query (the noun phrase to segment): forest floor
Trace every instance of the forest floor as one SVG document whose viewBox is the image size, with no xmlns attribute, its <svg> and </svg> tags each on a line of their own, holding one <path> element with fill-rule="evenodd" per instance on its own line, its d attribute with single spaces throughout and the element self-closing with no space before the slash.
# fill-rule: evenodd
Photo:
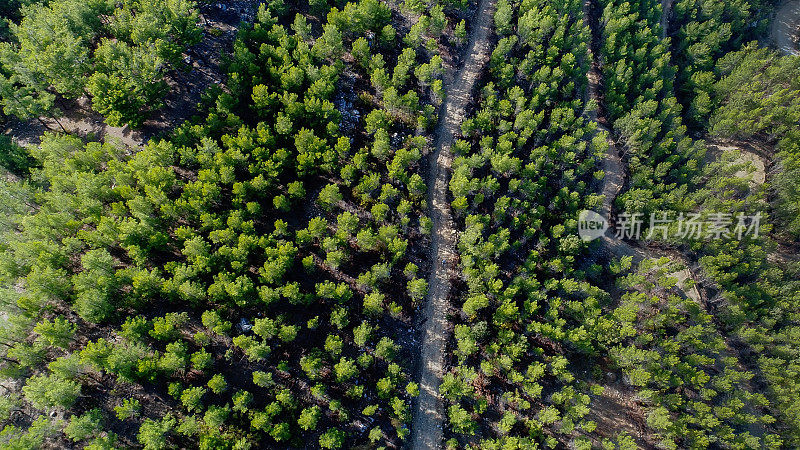
<svg viewBox="0 0 800 450">
<path fill-rule="evenodd" d="M 38 145 L 44 132 L 65 132 L 83 137 L 94 137 L 103 141 L 116 141 L 128 147 L 139 147 L 147 141 L 144 130 L 132 130 L 128 127 L 113 127 L 106 124 L 102 115 L 92 110 L 90 100 L 84 97 L 74 100 L 61 100 L 58 106 L 63 114 L 56 119 L 45 117 L 24 121 L 13 119 L 8 122 L 5 134 L 11 137 L 13 141 L 19 145 L 26 146 Z"/>
<path fill-rule="evenodd" d="M 470 33 L 464 62 L 453 81 L 446 86 L 446 95 L 434 138 L 435 149 L 431 156 L 427 178 L 432 234 L 431 256 L 433 265 L 429 280 L 429 292 L 424 306 L 422 340 L 420 354 L 420 393 L 415 406 L 411 443 L 413 449 L 436 449 L 442 447 L 444 411 L 438 388 L 443 374 L 445 362 L 445 349 L 451 333 L 451 325 L 448 320 L 452 282 L 455 272 L 457 235 L 448 200 L 448 178 L 453 157 L 451 147 L 465 117 L 467 107 L 472 100 L 476 85 L 490 56 L 494 12 L 497 0 L 480 0 Z"/>
<path fill-rule="evenodd" d="M 800 25 L 800 0 L 784 0 L 779 6 L 772 21 L 771 32 L 772 39 L 779 50 L 783 53 L 789 55 L 800 55 L 800 50 L 798 47 L 798 28 Z"/>
<path fill-rule="evenodd" d="M 151 138 L 163 136 L 195 114 L 203 93 L 211 86 L 223 82 L 221 67 L 223 54 L 230 50 L 241 21 L 251 22 L 254 16 L 257 0 L 237 0 L 223 3 L 209 3 L 200 7 L 199 25 L 204 30 L 203 41 L 188 49 L 184 55 L 185 67 L 172 70 L 167 77 L 169 92 L 161 109 L 153 112 L 140 129 L 132 130 L 128 127 L 113 127 L 106 124 L 102 115 L 92 110 L 90 99 L 83 97 L 74 100 L 60 99 L 55 105 L 63 112 L 57 121 L 48 117 L 24 121 L 10 120 L 5 126 L 4 132 L 18 144 L 23 146 L 38 145 L 44 132 L 66 132 L 85 138 L 107 141 L 116 141 L 130 148 L 142 147 Z"/>
</svg>

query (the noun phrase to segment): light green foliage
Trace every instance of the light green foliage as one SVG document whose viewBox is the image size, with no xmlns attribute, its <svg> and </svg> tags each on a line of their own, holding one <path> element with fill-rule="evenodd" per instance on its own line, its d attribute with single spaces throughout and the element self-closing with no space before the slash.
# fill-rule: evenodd
<svg viewBox="0 0 800 450">
<path fill-rule="evenodd" d="M 211 391 L 216 394 L 220 394 L 226 390 L 228 386 L 226 381 L 224 377 L 220 374 L 216 374 L 209 380 L 207 384 Z"/>
<path fill-rule="evenodd" d="M 40 335 L 40 339 L 44 340 L 49 345 L 55 346 L 63 348 L 67 348 L 74 335 L 77 328 L 74 324 L 69 323 L 64 317 L 57 317 L 51 321 L 46 319 L 38 323 L 34 328 L 34 332 Z"/>
<path fill-rule="evenodd" d="M 319 195 L 318 201 L 323 208 L 330 210 L 343 198 L 337 185 L 329 184 L 322 189 Z"/>
<path fill-rule="evenodd" d="M 164 75 L 168 66 L 178 67 L 183 49 L 199 42 L 202 34 L 197 26 L 198 14 L 192 1 L 178 0 L 166 2 L 147 0 L 120 4 L 116 9 L 112 3 L 99 0 L 86 2 L 59 0 L 46 5 L 34 3 L 23 9 L 20 23 L 10 27 L 13 40 L 0 47 L 0 61 L 11 74 L 0 85 L 5 112 L 24 118 L 53 113 L 53 92 L 75 99 L 87 91 L 92 97 L 94 109 L 106 116 L 108 124 L 139 126 L 150 111 L 158 108 L 166 90 Z"/>
<path fill-rule="evenodd" d="M 80 260 L 84 270 L 73 278 L 73 283 L 77 296 L 75 303 L 76 312 L 85 320 L 93 322 L 101 322 L 109 318 L 114 308 L 112 300 L 116 290 L 118 281 L 114 272 L 114 258 L 104 249 L 98 249 L 87 252 Z"/>
<path fill-rule="evenodd" d="M 345 435 L 343 431 L 333 428 L 329 428 L 326 432 L 321 435 L 319 439 L 319 444 L 321 448 L 328 449 L 337 449 L 342 447 L 344 440 Z"/>
<path fill-rule="evenodd" d="M 718 79 L 718 74 L 714 72 L 714 63 L 728 52 L 738 48 L 745 42 L 761 34 L 765 30 L 769 8 L 762 0 L 738 0 L 729 2 L 709 3 L 696 0 L 683 0 L 676 2 L 672 10 L 674 15 L 671 28 L 679 28 L 675 41 L 674 50 L 678 72 L 677 85 L 681 93 L 678 97 L 685 106 L 684 110 L 688 121 L 695 126 L 705 126 L 711 114 L 715 113 L 718 104 L 714 94 L 714 84 Z"/>
<path fill-rule="evenodd" d="M 192 365 L 195 369 L 200 370 L 204 370 L 210 367 L 213 363 L 213 355 L 205 350 L 206 349 L 201 349 L 191 355 L 191 359 Z"/>
<path fill-rule="evenodd" d="M 92 96 L 94 109 L 105 116 L 108 123 L 113 126 L 121 126 L 128 124 L 134 127 L 139 127 L 146 117 L 148 112 L 161 107 L 160 101 L 167 92 L 167 86 L 159 72 L 165 63 L 152 47 L 131 47 L 124 42 L 104 40 L 95 51 L 95 62 L 97 70 L 87 81 L 86 91 Z"/>
<path fill-rule="evenodd" d="M 200 410 L 202 407 L 202 396 L 206 393 L 206 389 L 202 387 L 192 387 L 182 391 L 180 395 L 180 399 L 182 404 L 190 411 Z"/>
<path fill-rule="evenodd" d="M 98 409 L 93 409 L 80 416 L 73 416 L 70 420 L 64 431 L 68 438 L 76 442 L 88 439 L 102 430 L 102 412 Z"/>
<path fill-rule="evenodd" d="M 272 374 L 258 371 L 253 373 L 253 381 L 257 386 L 264 387 L 271 387 L 274 383 L 272 380 Z"/>
<path fill-rule="evenodd" d="M 115 414 L 119 420 L 124 420 L 135 417 L 140 413 L 141 407 L 139 400 L 131 398 L 127 398 L 122 400 L 122 404 L 114 407 Z"/>
<path fill-rule="evenodd" d="M 168 416 L 159 421 L 155 421 L 151 419 L 145 419 L 141 425 L 137 435 L 137 439 L 144 449 L 153 450 L 164 448 L 167 443 L 166 436 L 172 429 L 176 423 L 175 419 L 170 416 Z"/>
<path fill-rule="evenodd" d="M 74 381 L 61 378 L 54 375 L 35 375 L 27 380 L 23 389 L 25 397 L 35 408 L 40 409 L 55 407 L 69 408 L 77 399 L 81 392 L 81 388 L 80 384 Z"/>
</svg>

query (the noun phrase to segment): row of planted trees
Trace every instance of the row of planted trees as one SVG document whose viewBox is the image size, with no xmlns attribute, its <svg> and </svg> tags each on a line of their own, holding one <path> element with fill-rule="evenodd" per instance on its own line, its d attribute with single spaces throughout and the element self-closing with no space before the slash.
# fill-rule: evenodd
<svg viewBox="0 0 800 450">
<path fill-rule="evenodd" d="M 587 269 L 599 275 L 600 267 L 583 267 L 581 261 L 587 246 L 577 237 L 577 211 L 597 206 L 601 197 L 593 194 L 595 177 L 603 176 L 597 169 L 598 156 L 606 152 L 605 138 L 597 133 L 596 124 L 585 119 L 583 97 L 587 82 L 589 32 L 582 19 L 581 1 L 556 2 L 526 0 L 519 2 L 499 1 L 494 19 L 499 40 L 492 53 L 487 76 L 472 115 L 462 124 L 462 138 L 454 144 L 455 157 L 450 188 L 453 209 L 463 230 L 458 243 L 463 282 L 459 290 L 451 366 L 439 390 L 446 399 L 450 449 L 470 445 L 476 448 L 529 448 L 535 446 L 575 445 L 585 449 L 597 425 L 588 415 L 591 407 L 590 396 L 603 390 L 576 371 L 574 361 L 593 355 L 596 339 L 597 316 L 608 295 L 589 280 Z M 603 444 L 615 445 L 613 436 Z"/>
</svg>

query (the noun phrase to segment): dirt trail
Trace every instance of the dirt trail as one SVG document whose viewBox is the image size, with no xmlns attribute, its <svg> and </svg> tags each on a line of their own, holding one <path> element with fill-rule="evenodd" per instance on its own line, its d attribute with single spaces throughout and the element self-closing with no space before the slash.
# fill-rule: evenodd
<svg viewBox="0 0 800 450">
<path fill-rule="evenodd" d="M 661 28 L 661 38 L 663 39 L 669 35 L 669 25 L 670 17 L 672 10 L 674 0 L 661 0 L 662 8 L 662 14 L 660 22 Z"/>
<path fill-rule="evenodd" d="M 798 25 L 800 25 L 800 0 L 784 0 L 778 8 L 772 23 L 771 32 L 772 39 L 778 49 L 783 53 L 789 55 L 800 55 L 796 40 Z"/>
<path fill-rule="evenodd" d="M 677 280 L 678 295 L 692 300 L 713 315 L 713 300 L 708 298 L 709 293 L 699 282 L 703 276 L 701 266 L 678 250 L 654 248 L 643 245 L 636 245 L 619 239 L 610 227 L 608 232 L 600 238 L 605 252 L 612 257 L 631 257 L 635 267 L 645 259 L 658 259 L 666 256 L 671 262 L 679 265 L 681 269 L 669 275 Z M 614 203 L 621 192 L 626 180 L 625 166 L 610 129 L 601 123 L 608 123 L 608 118 L 602 116 L 602 79 L 598 61 L 595 57 L 589 75 L 588 97 L 597 102 L 598 109 L 587 114 L 590 119 L 598 121 L 598 131 L 608 133 L 609 148 L 603 161 L 604 178 L 601 191 L 604 196 L 602 215 L 611 222 L 615 218 Z M 598 406 L 593 412 L 592 418 L 604 425 L 608 423 L 616 428 L 624 429 L 633 435 L 641 448 L 655 448 L 653 437 L 644 426 L 637 427 L 635 423 L 640 421 L 639 411 L 630 404 L 621 391 L 614 392 L 615 386 L 610 395 L 601 396 Z M 727 150 L 739 150 L 742 154 L 734 163 L 750 162 L 755 172 L 743 170 L 734 175 L 749 178 L 754 186 L 764 184 L 766 160 L 761 155 L 743 147 L 738 147 L 710 144 L 710 148 L 717 156 Z M 733 357 L 738 360 L 740 370 L 749 370 L 742 363 L 743 359 L 741 353 L 726 338 L 726 346 L 720 353 L 720 358 Z M 593 25 L 597 25 L 591 19 L 592 0 L 586 0 L 584 9 L 585 17 Z M 747 428 L 753 435 L 763 436 L 766 431 L 763 426 L 752 425 Z M 800 22 L 800 0 L 794 2 L 797 18 L 795 24 Z M 671 6 L 673 0 L 662 0 L 666 12 Z M 751 414 L 756 413 L 750 405 L 745 409 Z M 608 413 L 609 418 L 598 415 L 598 411 Z M 593 36 L 596 40 L 598 30 L 594 29 Z M 754 391 L 750 382 L 748 382 L 749 391 Z M 593 42 L 593 49 L 597 47 L 597 42 Z M 609 409 L 618 409 L 609 413 Z"/>
<path fill-rule="evenodd" d="M 446 97 L 435 134 L 435 149 L 431 157 L 427 179 L 429 190 L 428 197 L 433 232 L 431 254 L 433 266 L 429 281 L 429 291 L 424 308 L 424 324 L 420 355 L 420 393 L 415 406 L 411 443 L 413 450 L 442 448 L 444 411 L 438 390 L 444 368 L 444 352 L 451 330 L 447 317 L 450 306 L 449 299 L 451 288 L 451 265 L 455 257 L 457 236 L 447 195 L 449 173 L 453 157 L 450 149 L 465 117 L 465 109 L 472 99 L 476 84 L 490 56 L 493 22 L 496 0 L 480 0 L 470 35 L 464 63 L 451 84 L 446 88 Z"/>
<path fill-rule="evenodd" d="M 602 208 L 600 212 L 603 217 L 610 220 L 612 217 L 613 207 L 613 203 L 621 191 L 623 187 L 625 176 L 621 159 L 615 143 L 611 137 L 611 131 L 609 128 L 598 121 L 598 110 L 595 109 L 587 112 L 588 119 L 597 123 L 597 132 L 605 134 L 607 142 L 609 146 L 608 151 L 602 162 L 602 167 L 605 176 L 603 180 L 602 191 L 604 198 Z M 593 66 L 588 75 L 588 92 L 590 99 L 594 100 L 599 106 L 601 99 L 599 93 L 600 78 L 599 67 Z"/>
</svg>

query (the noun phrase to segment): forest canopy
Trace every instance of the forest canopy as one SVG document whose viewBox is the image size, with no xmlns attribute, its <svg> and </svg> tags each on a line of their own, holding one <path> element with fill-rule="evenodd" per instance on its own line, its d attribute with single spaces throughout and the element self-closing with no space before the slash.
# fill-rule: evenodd
<svg viewBox="0 0 800 450">
<path fill-rule="evenodd" d="M 58 116 L 57 97 L 76 98 L 87 94 L 92 100 L 92 106 L 113 126 L 130 125 L 134 127 L 140 126 L 148 112 L 159 108 L 168 87 L 166 80 L 169 71 L 179 69 L 183 63 L 181 54 L 186 48 L 199 42 L 202 36 L 197 24 L 198 16 L 195 4 L 190 1 L 133 0 L 120 3 L 103 0 L 81 1 L 57 0 L 52 2 L 23 5 L 20 9 L 20 21 L 9 25 L 9 40 L 0 44 L 0 62 L 6 75 L 0 80 L 0 92 L 4 113 L 24 119 L 43 116 Z"/>
<path fill-rule="evenodd" d="M 76 448 L 211 449 L 291 448 L 598 449 L 667 448 L 788 449 L 800 446 L 800 324 L 797 241 L 800 236 L 800 57 L 769 40 L 783 37 L 776 16 L 790 7 L 765 0 L 707 1 L 604 0 L 342 1 L 196 2 L 186 0 L 21 0 L 0 4 L 0 99 L 4 131 L 0 148 L 0 449 Z M 603 219 L 601 235 L 586 236 L 586 212 Z"/>
</svg>

